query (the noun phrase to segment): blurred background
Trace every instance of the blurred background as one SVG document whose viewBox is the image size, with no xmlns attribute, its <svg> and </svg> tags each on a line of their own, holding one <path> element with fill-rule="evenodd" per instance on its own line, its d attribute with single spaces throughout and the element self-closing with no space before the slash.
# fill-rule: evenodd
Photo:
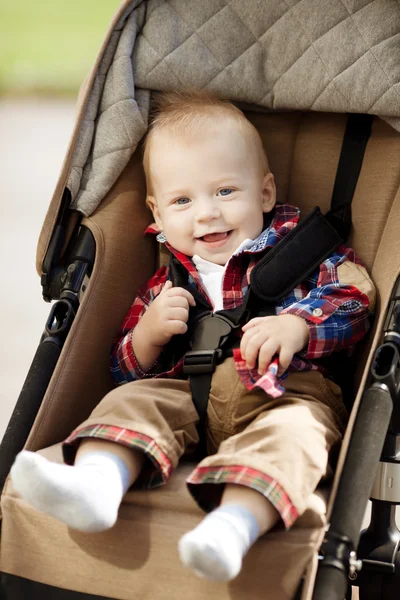
<svg viewBox="0 0 400 600">
<path fill-rule="evenodd" d="M 40 281 L 35 269 L 36 243 L 61 167 L 74 123 L 75 105 L 79 87 L 93 65 L 111 19 L 119 4 L 119 0 L 56 0 L 36 2 L 29 0 L 0 0 L 0 275 L 1 279 L 0 320 L 1 349 L 0 360 L 0 440 L 3 435 L 27 373 L 51 306 L 42 300 Z"/>
</svg>

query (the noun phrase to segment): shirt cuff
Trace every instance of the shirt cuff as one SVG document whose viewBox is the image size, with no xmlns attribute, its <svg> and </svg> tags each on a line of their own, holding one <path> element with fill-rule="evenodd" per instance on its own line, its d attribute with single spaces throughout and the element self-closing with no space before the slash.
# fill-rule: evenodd
<svg viewBox="0 0 400 600">
<path fill-rule="evenodd" d="M 309 331 L 309 337 L 307 345 L 303 349 L 297 353 L 300 357 L 310 360 L 320 358 L 324 355 L 331 352 L 336 338 L 335 329 L 334 324 L 332 329 L 323 323 L 335 313 L 338 307 L 326 301 L 320 305 L 322 306 L 307 307 L 295 304 L 281 311 L 278 315 L 289 314 L 301 317 L 304 321 Z"/>
<path fill-rule="evenodd" d="M 291 314 L 303 318 L 306 322 L 307 326 L 318 325 L 322 324 L 327 319 L 335 313 L 339 307 L 327 301 L 320 301 L 319 305 L 314 304 L 313 306 L 306 306 L 300 303 L 296 303 L 282 310 L 278 315 Z"/>
<path fill-rule="evenodd" d="M 134 351 L 132 342 L 132 338 L 133 330 L 129 336 L 129 341 L 131 348 L 131 355 L 132 367 L 135 373 L 139 379 L 150 378 L 154 377 L 160 373 L 160 369 L 159 356 L 149 368 L 144 370 L 139 363 Z"/>
</svg>

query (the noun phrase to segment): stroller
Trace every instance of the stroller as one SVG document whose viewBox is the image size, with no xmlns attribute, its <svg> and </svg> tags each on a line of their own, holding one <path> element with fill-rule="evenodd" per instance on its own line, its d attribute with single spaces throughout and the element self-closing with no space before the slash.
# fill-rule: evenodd
<svg viewBox="0 0 400 600">
<path fill-rule="evenodd" d="M 341 600 L 359 586 L 360 600 L 394 600 L 400 593 L 400 534 L 395 521 L 396 504 L 400 504 L 400 135 L 399 70 L 400 6 L 392 0 L 278 2 L 254 0 L 124 0 L 112 21 L 93 71 L 81 89 L 76 124 L 60 177 L 38 243 L 37 267 L 46 301 L 54 300 L 44 333 L 1 446 L 2 518 L 0 563 L 1 597 L 7 600 L 169 599 L 268 600 Z M 116 331 L 137 290 L 165 258 L 155 242 L 142 235 L 152 218 L 145 204 L 145 188 L 139 143 L 146 131 L 152 99 L 157 92 L 184 87 L 206 88 L 239 104 L 261 135 L 276 179 L 278 200 L 295 204 L 307 215 L 316 206 L 334 215 L 343 238 L 350 232 L 349 241 L 371 273 L 379 295 L 373 330 L 342 367 L 351 414 L 332 486 L 317 488 L 306 509 L 289 532 L 275 530 L 257 541 L 246 557 L 241 574 L 230 583 L 217 584 L 196 578 L 181 567 L 176 550 L 178 538 L 197 524 L 203 514 L 185 489 L 185 480 L 193 465 L 183 462 L 165 487 L 150 491 L 129 490 L 121 507 L 117 524 L 107 532 L 85 535 L 31 509 L 14 491 L 7 476 L 16 454 L 24 447 L 61 462 L 61 441 L 82 421 L 113 386 L 109 372 L 109 350 Z M 368 497 L 373 501 L 370 527 L 359 534 Z"/>
</svg>

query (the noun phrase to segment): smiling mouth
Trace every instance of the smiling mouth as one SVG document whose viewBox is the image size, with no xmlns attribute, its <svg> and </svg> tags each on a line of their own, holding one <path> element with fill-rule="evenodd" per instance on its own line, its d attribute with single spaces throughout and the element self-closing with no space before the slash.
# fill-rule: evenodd
<svg viewBox="0 0 400 600">
<path fill-rule="evenodd" d="M 211 233 L 197 238 L 198 241 L 202 243 L 205 248 L 210 249 L 216 249 L 221 247 L 225 244 L 232 234 L 233 230 L 228 231 Z"/>
<path fill-rule="evenodd" d="M 232 230 L 224 232 L 219 232 L 207 234 L 198 238 L 201 241 L 208 243 L 222 242 L 226 240 L 230 235 L 232 232 Z"/>
</svg>

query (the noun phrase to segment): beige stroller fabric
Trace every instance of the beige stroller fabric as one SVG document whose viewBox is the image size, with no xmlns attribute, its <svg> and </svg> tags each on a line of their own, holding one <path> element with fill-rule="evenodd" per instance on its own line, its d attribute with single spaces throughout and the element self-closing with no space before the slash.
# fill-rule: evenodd
<svg viewBox="0 0 400 600">
<path fill-rule="evenodd" d="M 294 596 L 298 583 L 307 567 L 316 545 L 320 542 L 325 522 L 325 500 L 322 491 L 312 495 L 308 508 L 291 531 L 283 536 L 281 532 L 272 533 L 258 542 L 247 556 L 240 576 L 229 584 L 217 584 L 197 578 L 182 567 L 177 554 L 177 546 L 180 536 L 197 525 L 203 515 L 185 488 L 185 479 L 193 468 L 190 464 L 181 466 L 167 487 L 158 490 L 128 493 L 120 510 L 118 522 L 111 530 L 90 536 L 69 529 L 63 524 L 35 511 L 19 499 L 9 483 L 3 499 L 4 521 L 4 536 L 8 545 L 2 563 L 2 570 L 58 587 L 124 600 L 148 599 L 153 600 L 247 600 L 288 600 Z M 50 460 L 62 462 L 60 445 L 42 451 Z M 273 578 L 270 568 L 268 577 L 263 576 L 273 555 Z M 9 544 L 12 537 L 17 543 Z"/>
<path fill-rule="evenodd" d="M 78 142 L 73 154 L 68 186 L 72 193 L 73 207 L 87 216 L 93 212 L 122 171 L 147 128 L 151 91 L 190 88 L 208 89 L 227 99 L 252 104 L 264 109 L 371 113 L 385 118 L 400 132 L 400 4 L 394 0 L 268 0 L 206 0 L 131 0 L 123 2 L 111 26 L 90 80 L 91 90 L 79 132 Z"/>
<path fill-rule="evenodd" d="M 129 492 L 122 503 L 118 524 L 107 533 L 90 536 L 74 532 L 49 517 L 39 514 L 18 498 L 9 480 L 2 496 L 3 520 L 1 542 L 0 569 L 4 572 L 59 587 L 121 600 L 183 598 L 190 600 L 292 600 L 302 576 L 307 577 L 301 600 L 311 600 L 318 551 L 329 515 L 323 490 L 319 490 L 310 499 L 308 508 L 291 532 L 275 531 L 256 543 L 249 554 L 241 576 L 226 585 L 203 581 L 182 569 L 176 549 L 178 538 L 201 519 L 201 513 L 188 495 L 184 481 L 189 465 L 181 464 L 166 487 L 146 492 Z M 137 289 L 154 270 L 156 247 L 141 234 L 151 217 L 145 206 L 145 191 L 139 153 L 136 153 L 94 214 L 82 221 L 93 233 L 97 247 L 95 267 L 88 287 L 27 443 L 27 449 L 38 450 L 57 444 L 43 452 L 59 460 L 59 442 L 86 417 L 111 387 L 108 369 L 111 340 Z M 362 378 L 352 420 L 361 396 L 368 370 L 364 369 L 380 339 L 389 298 L 400 269 L 400 237 L 397 232 L 400 219 L 400 134 L 377 118 L 374 123 L 353 203 L 353 230 L 350 242 L 365 262 L 377 286 L 379 297 L 375 327 L 359 356 L 358 364 Z M 276 114 L 247 113 L 260 132 L 276 179 L 279 199 L 299 205 L 305 215 L 318 203 L 325 212 L 329 207 L 347 116 L 318 113 L 298 113 Z M 342 455 L 343 461 L 352 426 L 347 429 Z"/>
</svg>

